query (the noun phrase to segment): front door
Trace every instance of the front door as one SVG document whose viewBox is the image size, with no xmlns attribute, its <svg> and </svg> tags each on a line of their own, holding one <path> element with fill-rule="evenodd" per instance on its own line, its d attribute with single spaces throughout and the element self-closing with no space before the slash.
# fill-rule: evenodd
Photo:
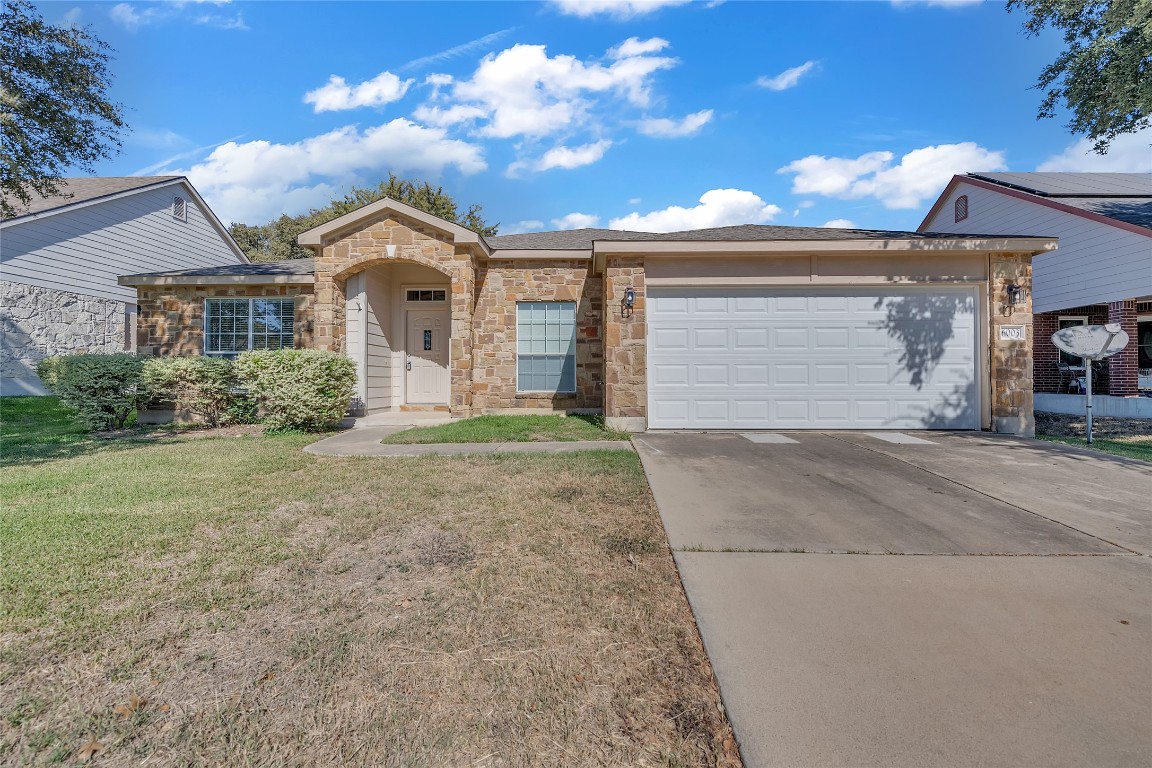
<svg viewBox="0 0 1152 768">
<path fill-rule="evenodd" d="M 449 360 L 448 345 L 450 325 L 449 312 L 442 310 L 408 310 L 407 315 L 406 384 L 406 402 L 410 404 L 424 404 L 445 405 L 449 403 Z"/>
</svg>

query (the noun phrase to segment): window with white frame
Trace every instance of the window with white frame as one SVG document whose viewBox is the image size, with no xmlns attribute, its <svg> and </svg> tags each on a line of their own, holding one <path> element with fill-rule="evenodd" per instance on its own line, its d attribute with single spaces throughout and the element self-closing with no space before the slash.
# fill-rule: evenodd
<svg viewBox="0 0 1152 768">
<path fill-rule="evenodd" d="M 518 302 L 516 306 L 517 316 L 517 392 L 572 393 L 576 391 L 576 302 Z"/>
<path fill-rule="evenodd" d="M 1087 316 L 1059 316 L 1057 320 L 1057 330 L 1061 330 L 1068 327 L 1086 325 L 1088 321 Z M 1060 358 L 1061 362 L 1074 366 L 1079 366 L 1083 365 L 1083 359 L 1064 351 L 1060 351 Z"/>
<path fill-rule="evenodd" d="M 294 346 L 294 299 L 240 298 L 205 298 L 204 339 L 204 354 L 231 357 L 248 350 L 290 348 Z"/>
</svg>

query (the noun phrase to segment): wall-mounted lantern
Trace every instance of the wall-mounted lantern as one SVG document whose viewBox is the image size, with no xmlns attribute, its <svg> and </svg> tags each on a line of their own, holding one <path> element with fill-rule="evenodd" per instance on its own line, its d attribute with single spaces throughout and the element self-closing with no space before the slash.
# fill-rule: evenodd
<svg viewBox="0 0 1152 768">
<path fill-rule="evenodd" d="M 1027 298 L 1027 291 L 1024 287 L 1014 283 L 1010 283 L 1005 286 L 1005 314 L 1011 315 L 1016 307 L 1024 304 Z"/>
</svg>

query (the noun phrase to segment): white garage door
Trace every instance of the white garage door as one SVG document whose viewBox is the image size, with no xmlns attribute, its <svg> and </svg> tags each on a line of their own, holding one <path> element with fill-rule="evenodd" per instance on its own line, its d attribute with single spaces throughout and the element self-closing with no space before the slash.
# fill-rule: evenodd
<svg viewBox="0 0 1152 768">
<path fill-rule="evenodd" d="M 647 294 L 648 417 L 650 429 L 946 428 L 975 430 L 979 425 L 976 388 L 975 289 L 969 288 L 893 289 L 829 289 L 652 287 Z"/>
</svg>

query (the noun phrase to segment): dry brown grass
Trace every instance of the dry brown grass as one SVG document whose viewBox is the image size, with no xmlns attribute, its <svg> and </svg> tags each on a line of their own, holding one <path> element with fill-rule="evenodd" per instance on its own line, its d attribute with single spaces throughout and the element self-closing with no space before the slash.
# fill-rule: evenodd
<svg viewBox="0 0 1152 768">
<path fill-rule="evenodd" d="M 0 636 L 0 762 L 11 765 L 76 762 L 91 753 L 96 765 L 489 765 L 739 765 L 734 743 L 638 461 L 632 453 L 408 459 L 311 459 L 291 472 L 274 500 L 230 519 L 228 534 L 206 522 L 159 558 L 131 565 L 148 573 L 147 605 L 134 602 L 129 589 L 110 609 L 129 616 L 85 635 L 52 624 Z M 183 572 L 206 549 L 225 545 L 239 529 L 256 541 L 279 541 L 281 557 L 260 556 L 259 567 L 188 580 Z M 204 441 L 195 447 L 218 452 L 231 440 Z"/>
</svg>

